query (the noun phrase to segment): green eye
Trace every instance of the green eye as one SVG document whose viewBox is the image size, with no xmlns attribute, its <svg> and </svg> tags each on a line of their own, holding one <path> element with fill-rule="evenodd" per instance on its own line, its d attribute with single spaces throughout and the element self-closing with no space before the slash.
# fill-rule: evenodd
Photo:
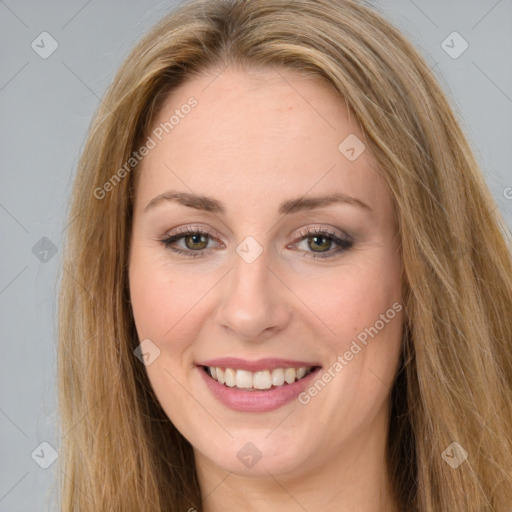
<svg viewBox="0 0 512 512">
<path fill-rule="evenodd" d="M 307 243 L 305 248 L 298 247 L 305 253 L 302 255 L 314 258 L 329 258 L 335 256 L 344 252 L 352 247 L 354 243 L 351 239 L 341 239 L 336 233 L 323 229 L 308 229 L 300 232 L 300 240 L 295 245 L 300 246 L 301 243 Z M 161 243 L 167 248 L 178 254 L 191 257 L 196 257 L 205 256 L 208 249 L 208 245 L 212 238 L 211 234 L 195 229 L 187 228 L 179 233 L 171 235 L 161 240 Z M 333 245 L 337 247 L 332 251 Z"/>
<path fill-rule="evenodd" d="M 315 252 L 325 252 L 329 250 L 333 241 L 331 238 L 323 236 L 314 236 L 312 237 L 308 237 L 308 247 Z M 316 251 L 318 247 L 321 251 Z"/>
<path fill-rule="evenodd" d="M 208 233 L 196 230 L 187 229 L 179 233 L 169 236 L 161 240 L 162 244 L 167 248 L 179 254 L 194 257 L 203 256 L 205 251 L 208 247 L 208 243 L 210 240 L 210 236 Z M 183 239 L 184 243 L 184 247 L 178 246 L 177 242 L 179 242 Z"/>
<path fill-rule="evenodd" d="M 351 248 L 355 244 L 347 235 L 347 239 L 342 239 L 334 232 L 318 228 L 302 230 L 299 234 L 301 238 L 297 245 L 300 249 L 304 250 L 304 256 L 308 256 L 314 258 L 329 258 L 340 254 Z M 301 248 L 300 244 L 306 242 L 306 247 Z M 333 245 L 336 246 L 334 250 L 331 250 Z"/>
<path fill-rule="evenodd" d="M 205 249 L 208 244 L 208 235 L 200 233 L 194 233 L 194 234 L 183 237 L 185 241 L 185 245 L 188 249 L 193 250 L 198 250 Z"/>
</svg>

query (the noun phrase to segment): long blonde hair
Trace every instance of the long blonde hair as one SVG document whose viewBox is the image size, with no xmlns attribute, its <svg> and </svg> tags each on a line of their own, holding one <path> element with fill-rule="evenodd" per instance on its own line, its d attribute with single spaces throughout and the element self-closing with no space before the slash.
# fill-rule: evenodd
<svg viewBox="0 0 512 512">
<path fill-rule="evenodd" d="M 367 144 L 392 192 L 401 242 L 405 318 L 402 359 L 393 390 L 388 447 L 388 467 L 401 511 L 452 512 L 510 511 L 512 502 L 512 264 L 508 234 L 457 119 L 427 64 L 400 32 L 374 10 L 355 0 L 202 0 L 189 2 L 167 16 L 138 43 L 118 72 L 95 115 L 74 183 L 62 269 L 59 313 L 58 377 L 61 430 L 61 509 L 68 511 L 171 511 L 202 510 L 192 448 L 166 416 L 153 393 L 144 368 L 133 352 L 138 344 L 129 298 L 127 270 L 136 167 L 111 180 L 145 138 L 156 113 L 169 92 L 192 76 L 208 69 L 267 67 L 283 67 L 318 76 L 337 91 L 361 129 Z M 467 460 L 455 469 L 442 456 L 455 441 L 469 454 Z"/>
</svg>

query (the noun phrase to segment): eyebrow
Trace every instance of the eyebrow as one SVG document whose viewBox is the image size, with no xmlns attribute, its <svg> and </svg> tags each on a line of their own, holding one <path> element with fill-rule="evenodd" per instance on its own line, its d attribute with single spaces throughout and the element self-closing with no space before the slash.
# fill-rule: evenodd
<svg viewBox="0 0 512 512">
<path fill-rule="evenodd" d="M 310 210 L 327 206 L 333 204 L 346 204 L 362 208 L 368 211 L 373 212 L 372 208 L 361 200 L 342 193 L 333 193 L 328 195 L 290 199 L 281 203 L 278 211 L 281 215 L 294 213 L 305 210 Z M 225 204 L 211 197 L 184 192 L 168 191 L 153 198 L 144 208 L 144 212 L 154 208 L 162 203 L 173 202 L 192 208 L 218 214 L 226 214 Z"/>
</svg>

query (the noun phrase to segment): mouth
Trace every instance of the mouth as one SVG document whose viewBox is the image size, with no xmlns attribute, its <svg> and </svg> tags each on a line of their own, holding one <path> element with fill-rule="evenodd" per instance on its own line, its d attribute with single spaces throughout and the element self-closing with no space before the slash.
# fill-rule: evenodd
<svg viewBox="0 0 512 512">
<path fill-rule="evenodd" d="M 250 371 L 245 369 L 215 366 L 211 366 L 201 365 L 202 370 L 212 379 L 228 388 L 243 391 L 270 391 L 279 388 L 285 387 L 303 379 L 316 370 L 321 367 L 318 366 L 281 367 L 264 369 L 257 371 Z"/>
<path fill-rule="evenodd" d="M 310 384 L 322 368 L 318 363 L 285 359 L 267 358 L 254 361 L 230 357 L 224 357 L 200 362 L 196 362 L 197 371 L 206 385 L 206 389 L 223 405 L 235 411 L 260 413 L 273 411 L 290 403 Z"/>
</svg>

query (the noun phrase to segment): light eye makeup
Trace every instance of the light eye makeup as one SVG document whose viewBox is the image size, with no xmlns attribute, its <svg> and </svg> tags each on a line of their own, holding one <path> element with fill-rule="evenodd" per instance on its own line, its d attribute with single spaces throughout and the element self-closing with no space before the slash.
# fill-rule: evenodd
<svg viewBox="0 0 512 512">
<path fill-rule="evenodd" d="M 345 234 L 339 235 L 331 229 L 320 227 L 304 228 L 299 231 L 294 242 L 287 245 L 287 248 L 296 248 L 303 253 L 304 257 L 323 259 L 339 256 L 352 248 L 354 244 L 353 238 Z M 222 249 L 225 245 L 211 233 L 203 228 L 194 226 L 187 226 L 179 228 L 159 239 L 160 243 L 167 249 L 178 255 L 186 257 L 205 257 L 213 251 L 219 249 L 211 246 L 209 242 L 216 241 Z"/>
</svg>

